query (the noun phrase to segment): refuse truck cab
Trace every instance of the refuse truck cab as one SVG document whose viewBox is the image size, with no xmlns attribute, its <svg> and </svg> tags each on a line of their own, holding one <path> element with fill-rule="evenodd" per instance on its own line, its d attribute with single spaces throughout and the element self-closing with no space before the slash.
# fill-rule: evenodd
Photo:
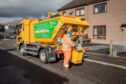
<svg viewBox="0 0 126 84">
<path fill-rule="evenodd" d="M 86 20 L 83 20 L 83 22 L 80 18 L 76 17 L 64 16 L 60 16 L 58 17 L 52 18 L 40 21 L 41 20 L 33 20 L 25 19 L 21 21 L 21 24 L 22 26 L 20 34 L 17 36 L 16 40 L 17 48 L 21 53 L 22 55 L 29 54 L 33 55 L 38 56 L 43 63 L 53 62 L 62 57 L 63 56 L 62 49 L 62 42 L 59 42 L 59 40 L 61 40 L 63 36 L 65 31 L 71 31 L 72 33 L 71 38 L 74 42 L 76 45 L 77 46 L 73 48 L 72 53 L 71 62 L 75 64 L 83 63 L 82 62 L 83 54 L 84 52 L 82 44 L 83 44 L 82 37 L 84 36 L 78 33 L 82 33 L 88 28 L 89 24 Z"/>
</svg>

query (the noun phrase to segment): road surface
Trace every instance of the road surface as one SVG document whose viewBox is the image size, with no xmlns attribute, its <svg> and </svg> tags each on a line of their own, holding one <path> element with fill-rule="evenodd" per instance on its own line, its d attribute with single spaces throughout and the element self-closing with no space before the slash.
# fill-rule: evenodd
<svg viewBox="0 0 126 84">
<path fill-rule="evenodd" d="M 13 40 L 0 40 L 0 84 L 126 84 L 126 70 L 124 69 L 111 66 L 108 66 L 97 63 L 86 61 L 84 61 L 83 65 L 76 66 L 72 66 L 71 71 L 66 73 L 63 71 L 62 62 L 63 61 L 61 61 L 54 63 L 42 64 L 40 60 L 34 56 L 26 55 L 28 56 L 21 56 L 19 52 L 16 49 L 15 41 Z M 115 62 L 116 60 L 119 61 L 119 64 L 119 65 L 126 66 L 126 59 L 110 58 L 108 57 L 103 60 L 104 57 L 89 55 L 89 57 L 88 59 L 101 61 L 106 62 L 115 63 L 113 64 L 118 64 L 118 62 Z M 123 62 L 120 62 L 121 60 Z"/>
</svg>

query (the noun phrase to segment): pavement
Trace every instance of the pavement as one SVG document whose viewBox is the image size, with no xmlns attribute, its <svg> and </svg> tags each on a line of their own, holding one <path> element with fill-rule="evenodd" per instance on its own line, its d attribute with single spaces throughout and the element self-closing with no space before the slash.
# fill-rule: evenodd
<svg viewBox="0 0 126 84">
<path fill-rule="evenodd" d="M 54 63 L 42 64 L 40 60 L 34 56 L 29 55 L 25 56 L 21 56 L 19 52 L 17 51 L 16 50 L 15 40 L 11 40 L 7 39 L 8 40 L 0 40 L 0 84 L 126 84 L 126 68 L 125 70 L 126 64 L 126 59 L 120 58 L 109 57 L 105 55 L 106 56 L 87 54 L 87 55 L 84 59 L 84 61 L 82 65 L 78 65 L 78 66 L 73 65 L 70 71 L 71 72 L 66 73 L 63 71 L 62 62 L 63 61 L 56 62 Z"/>
<path fill-rule="evenodd" d="M 91 43 L 93 44 L 88 44 L 84 45 L 88 48 L 89 48 L 89 52 L 93 54 L 94 53 L 95 54 L 108 55 L 109 55 L 109 45 L 105 44 L 95 44 Z M 123 47 L 122 46 L 114 45 L 113 44 L 113 49 L 116 49 L 117 53 L 118 58 L 119 57 L 126 58 L 126 52 L 123 51 Z"/>
<path fill-rule="evenodd" d="M 89 45 L 86 47 L 90 48 L 88 49 L 92 51 L 95 50 L 108 49 L 110 47 L 107 45 L 99 45 L 101 44 L 97 45 L 94 44 L 94 45 L 89 46 Z"/>
</svg>

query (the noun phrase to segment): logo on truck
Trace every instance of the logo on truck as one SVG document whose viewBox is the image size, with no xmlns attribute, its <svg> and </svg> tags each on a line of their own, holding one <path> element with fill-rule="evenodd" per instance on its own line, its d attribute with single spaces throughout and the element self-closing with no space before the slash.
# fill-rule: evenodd
<svg viewBox="0 0 126 84">
<path fill-rule="evenodd" d="M 37 23 L 34 27 L 34 34 L 35 38 L 39 38 L 37 39 L 42 38 L 51 38 L 53 35 L 55 28 L 58 24 L 58 20 L 54 20 L 52 21 L 46 22 L 38 24 Z"/>
</svg>

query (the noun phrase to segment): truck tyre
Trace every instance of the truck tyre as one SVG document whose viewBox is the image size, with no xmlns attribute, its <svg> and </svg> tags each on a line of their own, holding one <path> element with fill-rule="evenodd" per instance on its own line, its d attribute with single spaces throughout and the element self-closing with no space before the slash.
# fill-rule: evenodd
<svg viewBox="0 0 126 84">
<path fill-rule="evenodd" d="M 45 49 L 41 49 L 39 53 L 39 55 L 41 62 L 45 64 L 46 62 L 47 64 L 47 55 Z"/>
<path fill-rule="evenodd" d="M 24 47 L 24 45 L 21 45 L 19 49 L 20 52 L 22 56 L 25 56 Z"/>
</svg>

